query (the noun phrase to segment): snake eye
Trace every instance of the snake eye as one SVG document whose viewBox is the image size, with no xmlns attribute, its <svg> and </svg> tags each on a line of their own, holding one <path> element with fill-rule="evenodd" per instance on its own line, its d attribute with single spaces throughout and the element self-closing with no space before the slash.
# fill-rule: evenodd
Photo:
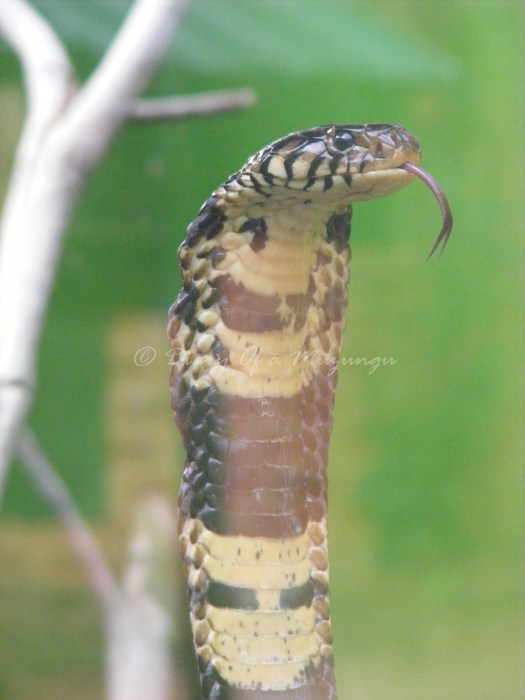
<svg viewBox="0 0 525 700">
<path fill-rule="evenodd" d="M 333 145 L 337 150 L 341 151 L 345 151 L 354 145 L 354 138 L 350 133 L 344 132 L 343 133 L 337 134 L 333 137 Z"/>
</svg>

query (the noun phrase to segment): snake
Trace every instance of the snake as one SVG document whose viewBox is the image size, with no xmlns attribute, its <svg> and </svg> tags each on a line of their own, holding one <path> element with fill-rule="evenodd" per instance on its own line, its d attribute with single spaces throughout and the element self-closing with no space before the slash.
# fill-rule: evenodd
<svg viewBox="0 0 525 700">
<path fill-rule="evenodd" d="M 336 700 L 328 583 L 327 512 L 327 465 L 337 373 L 345 316 L 350 255 L 349 241 L 352 203 L 388 195 L 418 177 L 432 189 L 442 212 L 442 226 L 429 255 L 446 245 L 452 225 L 449 203 L 434 179 L 420 167 L 420 147 L 415 137 L 402 127 L 389 124 L 325 125 L 291 133 L 260 150 L 210 195 L 189 227 L 177 254 L 184 285 L 169 312 L 168 335 L 172 348 L 170 379 L 171 402 L 187 455 L 178 499 L 179 541 L 188 593 L 189 614 L 204 700 Z"/>
</svg>

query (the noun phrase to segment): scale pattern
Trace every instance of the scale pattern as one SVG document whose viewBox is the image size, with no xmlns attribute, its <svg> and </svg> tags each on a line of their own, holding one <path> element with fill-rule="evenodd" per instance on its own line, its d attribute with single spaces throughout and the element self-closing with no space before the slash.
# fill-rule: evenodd
<svg viewBox="0 0 525 700">
<path fill-rule="evenodd" d="M 170 311 L 168 333 L 173 349 L 171 380 L 172 403 L 187 455 L 179 499 L 180 548 L 188 584 L 191 623 L 205 700 L 336 700 L 329 609 L 326 474 L 333 405 L 344 320 L 348 274 L 351 201 L 382 195 L 407 183 L 412 175 L 396 168 L 401 161 L 419 162 L 418 145 L 404 129 L 387 125 L 324 127 L 291 134 L 262 150 L 212 194 L 190 226 L 178 254 L 184 285 Z"/>
</svg>

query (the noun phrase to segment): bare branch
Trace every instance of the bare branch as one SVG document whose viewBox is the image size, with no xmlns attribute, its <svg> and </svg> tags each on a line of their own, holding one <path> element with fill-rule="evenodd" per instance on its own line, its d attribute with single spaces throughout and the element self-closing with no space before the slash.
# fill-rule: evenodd
<svg viewBox="0 0 525 700">
<path fill-rule="evenodd" d="M 18 147 L 3 212 L 3 228 L 8 227 L 11 215 L 16 216 L 16 208 L 23 205 L 32 176 L 34 164 L 46 132 L 65 109 L 75 89 L 75 80 L 72 66 L 66 53 L 52 29 L 33 8 L 22 0 L 4 0 L 0 5 L 0 31 L 20 58 L 22 64 L 27 93 L 28 113 Z"/>
<path fill-rule="evenodd" d="M 33 435 L 27 429 L 21 434 L 18 444 L 18 452 L 24 467 L 37 489 L 55 512 L 67 532 L 72 548 L 83 568 L 99 601 L 107 612 L 111 612 L 115 607 L 119 594 L 115 581 L 100 551 L 94 538 L 75 505 L 70 493 L 62 480 L 45 457 Z"/>
<path fill-rule="evenodd" d="M 247 108 L 253 105 L 256 100 L 256 95 L 252 90 L 246 89 L 235 90 L 215 91 L 185 96 L 154 99 L 145 99 L 134 102 L 129 113 L 129 118 L 138 121 L 149 121 L 183 119 L 196 116 L 204 116 Z"/>
<path fill-rule="evenodd" d="M 17 435 L 32 401 L 35 358 L 46 308 L 64 233 L 74 205 L 88 173 L 108 147 L 111 139 L 127 114 L 127 107 L 144 87 L 167 45 L 176 23 L 190 0 L 137 0 L 113 44 L 87 84 L 75 95 L 71 94 L 71 68 L 66 55 L 46 22 L 23 0 L 0 0 L 0 28 L 21 57 L 30 87 L 29 111 L 18 161 L 24 165 L 15 169 L 6 213 L 2 221 L 0 244 L 0 494 Z M 31 46 L 24 36 L 26 29 L 38 47 L 37 58 L 31 57 Z M 41 61 L 44 66 L 60 66 L 55 70 L 46 70 L 44 80 L 37 71 Z M 54 96 L 49 107 L 39 108 L 47 96 Z"/>
<path fill-rule="evenodd" d="M 0 243 L 0 495 L 9 459 L 19 429 L 32 402 L 34 377 L 32 362 L 17 361 L 24 350 L 32 357 L 40 329 L 34 328 L 34 338 L 22 331 L 27 318 L 21 308 L 25 292 L 34 293 L 30 280 L 31 271 L 25 268 L 31 253 L 31 245 L 21 240 L 19 220 L 23 218 L 34 183 L 40 151 L 47 131 L 64 109 L 73 90 L 74 79 L 70 62 L 58 39 L 47 23 L 23 0 L 4 0 L 0 5 L 0 31 L 18 54 L 22 63 L 28 96 L 28 113 L 17 151 L 4 206 L 0 229 L 1 236 Z"/>
<path fill-rule="evenodd" d="M 170 643 L 172 639 L 175 602 L 176 552 L 173 546 L 177 529 L 174 515 L 167 501 L 160 496 L 154 495 L 144 499 L 137 508 L 134 532 L 130 544 L 127 566 L 124 574 L 121 609 L 108 621 L 108 700 L 168 700 L 173 697 L 173 661 Z"/>
<path fill-rule="evenodd" d="M 179 20 L 190 0 L 137 0 L 120 31 L 100 64 L 71 105 L 71 109 L 63 126 L 64 133 L 63 137 L 70 149 L 70 158 L 83 171 L 93 166 L 106 149 L 113 134 L 127 117 L 128 105 L 146 86 L 152 73 L 166 49 Z"/>
<path fill-rule="evenodd" d="M 19 57 L 23 67 L 29 105 L 29 117 L 42 128 L 49 126 L 67 104 L 71 93 L 70 87 L 73 80 L 73 71 L 67 54 L 52 29 L 32 7 L 23 0 L 3 0 L 0 4 L 0 32 L 10 44 Z"/>
</svg>

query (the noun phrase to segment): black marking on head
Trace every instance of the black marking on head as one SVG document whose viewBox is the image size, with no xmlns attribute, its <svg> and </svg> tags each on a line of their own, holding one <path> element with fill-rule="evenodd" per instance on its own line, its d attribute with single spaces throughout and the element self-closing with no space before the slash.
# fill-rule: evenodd
<svg viewBox="0 0 525 700">
<path fill-rule="evenodd" d="M 365 156 L 361 161 L 359 165 L 359 173 L 361 173 L 362 174 L 365 168 L 369 161 Z"/>
<path fill-rule="evenodd" d="M 215 237 L 221 230 L 226 217 L 222 210 L 217 206 L 219 199 L 215 197 L 210 197 L 201 208 L 196 218 L 189 226 L 186 233 L 186 242 L 188 246 L 194 245 L 198 239 L 204 236 L 208 239 Z"/>
<path fill-rule="evenodd" d="M 350 207 L 342 213 L 334 213 L 328 220 L 326 225 L 327 241 L 330 242 L 334 242 L 338 253 L 342 252 L 343 249 L 347 247 L 349 238 L 350 237 L 351 207 Z"/>
<path fill-rule="evenodd" d="M 285 610 L 298 608 L 302 606 L 306 606 L 309 607 L 312 603 L 314 595 L 314 587 L 311 581 L 309 581 L 301 586 L 288 589 L 283 589 L 280 594 L 279 604 L 281 609 Z"/>
<path fill-rule="evenodd" d="M 259 606 L 255 591 L 249 588 L 234 587 L 223 583 L 210 580 L 208 588 L 208 603 L 219 608 L 229 608 L 249 610 L 257 610 Z"/>
<path fill-rule="evenodd" d="M 294 176 L 293 171 L 293 165 L 295 161 L 303 154 L 299 148 L 296 152 L 290 153 L 290 155 L 286 156 L 284 160 L 284 165 L 287 176 L 291 179 Z"/>
<path fill-rule="evenodd" d="M 334 174 L 338 169 L 343 156 L 342 154 L 334 153 L 331 158 L 329 162 L 329 168 L 331 173 Z"/>
<path fill-rule="evenodd" d="M 273 174 L 269 172 L 268 168 L 273 158 L 265 158 L 260 164 L 260 173 L 263 177 L 266 183 L 270 184 L 271 186 L 276 178 Z"/>
<path fill-rule="evenodd" d="M 316 177 L 316 173 L 319 166 L 326 158 L 326 153 L 325 152 L 316 155 L 313 159 L 310 165 L 309 169 L 307 173 L 307 177 L 312 178 Z"/>
<path fill-rule="evenodd" d="M 253 188 L 257 193 L 267 197 L 270 197 L 270 195 L 264 192 L 264 191 L 261 186 L 261 185 L 254 175 L 251 174 L 253 173 L 249 173 L 249 177 L 252 184 Z"/>
</svg>

